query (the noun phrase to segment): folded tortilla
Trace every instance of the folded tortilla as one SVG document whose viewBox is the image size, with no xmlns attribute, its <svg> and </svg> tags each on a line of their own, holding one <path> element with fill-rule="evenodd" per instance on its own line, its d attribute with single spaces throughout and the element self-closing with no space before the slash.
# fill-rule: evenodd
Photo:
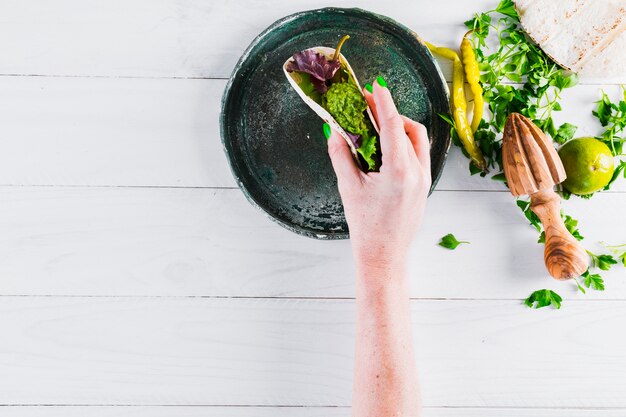
<svg viewBox="0 0 626 417">
<path fill-rule="evenodd" d="M 299 86 L 297 80 L 297 74 L 287 71 L 288 63 L 294 59 L 290 57 L 283 65 L 283 70 L 285 75 L 292 86 L 305 103 L 322 119 L 332 127 L 332 129 L 339 133 L 349 145 L 355 160 L 359 163 L 357 151 L 352 141 L 342 126 L 331 116 L 329 112 L 309 97 L 302 90 Z M 362 89 L 356 76 L 345 57 L 340 52 L 339 57 L 340 62 L 347 69 L 358 88 L 360 92 Z M 318 46 L 318 47 L 309 48 L 325 56 L 330 59 L 334 56 L 335 52 L 334 48 Z M 367 107 L 367 113 L 372 124 L 377 133 L 379 131 L 378 126 L 369 107 Z"/>
<path fill-rule="evenodd" d="M 530 37 L 552 58 L 563 67 L 585 76 L 626 76 L 626 1 L 622 0 L 516 0 L 515 4 L 520 16 L 521 24 Z"/>
</svg>

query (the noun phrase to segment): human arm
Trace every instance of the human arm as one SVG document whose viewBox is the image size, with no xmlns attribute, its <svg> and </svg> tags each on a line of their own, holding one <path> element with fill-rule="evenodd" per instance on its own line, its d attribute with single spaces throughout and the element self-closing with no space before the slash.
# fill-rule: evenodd
<svg viewBox="0 0 626 417">
<path fill-rule="evenodd" d="M 344 140 L 335 131 L 330 135 L 328 149 L 335 170 L 349 228 L 357 275 L 356 292 L 357 324 L 355 369 L 353 397 L 353 417 L 420 416 L 420 405 L 410 319 L 407 268 L 408 249 L 421 221 L 430 184 L 430 167 L 429 144 L 425 128 L 420 124 L 399 115 L 384 81 L 380 79 L 372 87 L 372 93 L 365 91 L 366 98 L 380 128 L 380 144 L 382 152 L 382 165 L 379 172 L 365 174 L 358 169 Z"/>
</svg>

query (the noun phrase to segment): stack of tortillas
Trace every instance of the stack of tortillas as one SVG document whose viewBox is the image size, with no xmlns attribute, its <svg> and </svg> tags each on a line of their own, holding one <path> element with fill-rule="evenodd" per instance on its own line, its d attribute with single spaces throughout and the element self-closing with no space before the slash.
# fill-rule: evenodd
<svg viewBox="0 0 626 417">
<path fill-rule="evenodd" d="M 626 76 L 626 0 L 516 0 L 515 3 L 519 13 L 522 26 L 531 38 L 549 55 L 563 67 L 585 76 Z"/>
</svg>

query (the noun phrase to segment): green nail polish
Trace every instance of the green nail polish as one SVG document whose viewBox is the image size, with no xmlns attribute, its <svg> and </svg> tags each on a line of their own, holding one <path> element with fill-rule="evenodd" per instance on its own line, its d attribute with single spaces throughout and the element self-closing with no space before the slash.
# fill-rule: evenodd
<svg viewBox="0 0 626 417">
<path fill-rule="evenodd" d="M 376 80 L 378 84 L 382 87 L 386 88 L 387 87 L 387 83 L 386 82 L 382 76 L 378 76 Z"/>
<path fill-rule="evenodd" d="M 327 140 L 330 138 L 331 134 L 331 128 L 329 124 L 328 123 L 324 123 L 323 126 L 323 131 L 324 135 Z"/>
<path fill-rule="evenodd" d="M 365 88 L 368 92 L 373 93 L 373 86 L 371 84 L 367 83 L 366 85 L 365 83 Z"/>
</svg>

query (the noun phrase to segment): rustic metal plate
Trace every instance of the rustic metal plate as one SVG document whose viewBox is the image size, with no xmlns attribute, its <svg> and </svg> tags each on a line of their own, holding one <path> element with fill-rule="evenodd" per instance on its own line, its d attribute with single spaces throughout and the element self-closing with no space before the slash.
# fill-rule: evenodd
<svg viewBox="0 0 626 417">
<path fill-rule="evenodd" d="M 427 49 L 409 29 L 388 18 L 358 9 L 327 8 L 298 13 L 281 19 L 273 24 L 255 39 L 238 62 L 226 87 L 222 100 L 221 131 L 223 145 L 235 179 L 249 201 L 283 226 L 305 236 L 327 239 L 348 238 L 348 230 L 322 130 L 322 120 L 300 99 L 283 74 L 282 65 L 294 52 L 314 46 L 334 46 L 344 34 L 351 36 L 342 50 L 362 84 L 373 81 L 379 75 L 384 77 L 401 113 L 424 124 L 428 129 L 431 145 L 433 189 L 441 173 L 450 144 L 449 127 L 436 113 L 449 113 L 449 99 L 447 86 L 435 61 Z"/>
</svg>

